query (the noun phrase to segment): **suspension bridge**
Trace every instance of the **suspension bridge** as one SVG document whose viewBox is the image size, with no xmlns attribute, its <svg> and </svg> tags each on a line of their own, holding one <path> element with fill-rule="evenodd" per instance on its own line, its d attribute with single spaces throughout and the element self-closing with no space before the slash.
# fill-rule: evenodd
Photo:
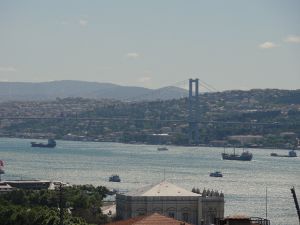
<svg viewBox="0 0 300 225">
<path fill-rule="evenodd" d="M 47 116 L 43 117 L 39 116 L 4 116 L 0 117 L 0 123 L 2 119 L 3 120 L 45 120 L 58 121 L 65 120 L 88 121 L 129 121 L 142 122 L 165 123 L 187 123 L 189 127 L 188 131 L 189 141 L 190 144 L 199 144 L 200 139 L 199 128 L 199 124 L 226 125 L 231 125 L 254 126 L 267 126 L 265 127 L 277 126 L 296 125 L 277 122 L 250 122 L 228 121 L 219 121 L 209 120 L 209 121 L 201 119 L 200 106 L 200 97 L 199 88 L 200 86 L 210 92 L 218 92 L 218 90 L 212 86 L 201 80 L 197 78 L 176 82 L 170 86 L 181 86 L 188 87 L 187 95 L 188 99 L 188 117 L 185 119 L 153 119 L 143 118 L 121 117 L 85 117 L 74 115 L 76 116 L 57 116 L 51 117 Z M 124 100 L 131 102 L 137 102 L 145 96 L 138 96 L 138 97 Z M 149 92 L 148 95 L 152 95 Z"/>
</svg>

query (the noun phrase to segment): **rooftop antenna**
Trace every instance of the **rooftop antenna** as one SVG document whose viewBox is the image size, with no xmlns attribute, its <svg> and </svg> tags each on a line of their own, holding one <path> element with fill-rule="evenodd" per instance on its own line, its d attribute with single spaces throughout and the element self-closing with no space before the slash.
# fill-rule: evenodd
<svg viewBox="0 0 300 225">
<path fill-rule="evenodd" d="M 60 182 L 58 191 L 59 197 L 59 225 L 64 225 L 64 213 L 63 198 L 63 190 L 62 183 Z"/>
<path fill-rule="evenodd" d="M 267 186 L 266 188 L 266 220 L 268 216 L 268 197 Z"/>
</svg>

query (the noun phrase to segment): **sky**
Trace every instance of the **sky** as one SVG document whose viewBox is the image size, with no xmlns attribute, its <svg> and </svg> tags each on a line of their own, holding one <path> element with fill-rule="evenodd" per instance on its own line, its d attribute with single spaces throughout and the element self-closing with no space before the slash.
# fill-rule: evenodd
<svg viewBox="0 0 300 225">
<path fill-rule="evenodd" d="M 185 85 L 188 78 L 198 78 L 218 90 L 265 88 L 300 89 L 300 0 L 294 0 L 198 0 L 153 0 L 149 1 L 135 0 L 106 0 L 35 0 L 0 0 L 0 81 L 40 82 L 58 80 L 81 80 L 113 83 L 123 85 L 157 88 L 170 85 Z"/>
</svg>

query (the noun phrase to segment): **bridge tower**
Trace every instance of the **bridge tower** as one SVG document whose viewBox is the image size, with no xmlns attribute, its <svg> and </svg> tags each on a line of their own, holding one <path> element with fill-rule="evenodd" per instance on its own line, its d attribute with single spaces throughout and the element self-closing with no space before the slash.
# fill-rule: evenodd
<svg viewBox="0 0 300 225">
<path fill-rule="evenodd" d="M 188 118 L 189 128 L 189 144 L 196 145 L 198 145 L 200 141 L 199 131 L 199 127 L 198 127 L 200 111 L 199 104 L 199 79 L 189 79 L 189 100 L 188 98 L 189 106 L 189 114 Z"/>
</svg>

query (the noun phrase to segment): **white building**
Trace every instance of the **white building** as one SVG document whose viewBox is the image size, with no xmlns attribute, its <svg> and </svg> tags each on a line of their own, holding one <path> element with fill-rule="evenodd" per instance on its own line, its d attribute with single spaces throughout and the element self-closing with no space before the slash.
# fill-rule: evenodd
<svg viewBox="0 0 300 225">
<path fill-rule="evenodd" d="M 15 189 L 16 188 L 11 187 L 10 185 L 3 182 L 0 182 L 0 195 L 2 193 L 6 193 L 11 191 Z"/>
<path fill-rule="evenodd" d="M 193 224 L 200 225 L 214 224 L 215 219 L 224 217 L 224 194 L 212 191 L 204 191 L 200 194 L 188 191 L 173 184 L 164 181 L 159 184 L 143 188 L 136 191 L 124 194 L 117 194 L 116 199 L 116 211 L 118 219 L 126 219 L 142 215 L 149 215 L 153 213 L 157 213 Z"/>
</svg>

